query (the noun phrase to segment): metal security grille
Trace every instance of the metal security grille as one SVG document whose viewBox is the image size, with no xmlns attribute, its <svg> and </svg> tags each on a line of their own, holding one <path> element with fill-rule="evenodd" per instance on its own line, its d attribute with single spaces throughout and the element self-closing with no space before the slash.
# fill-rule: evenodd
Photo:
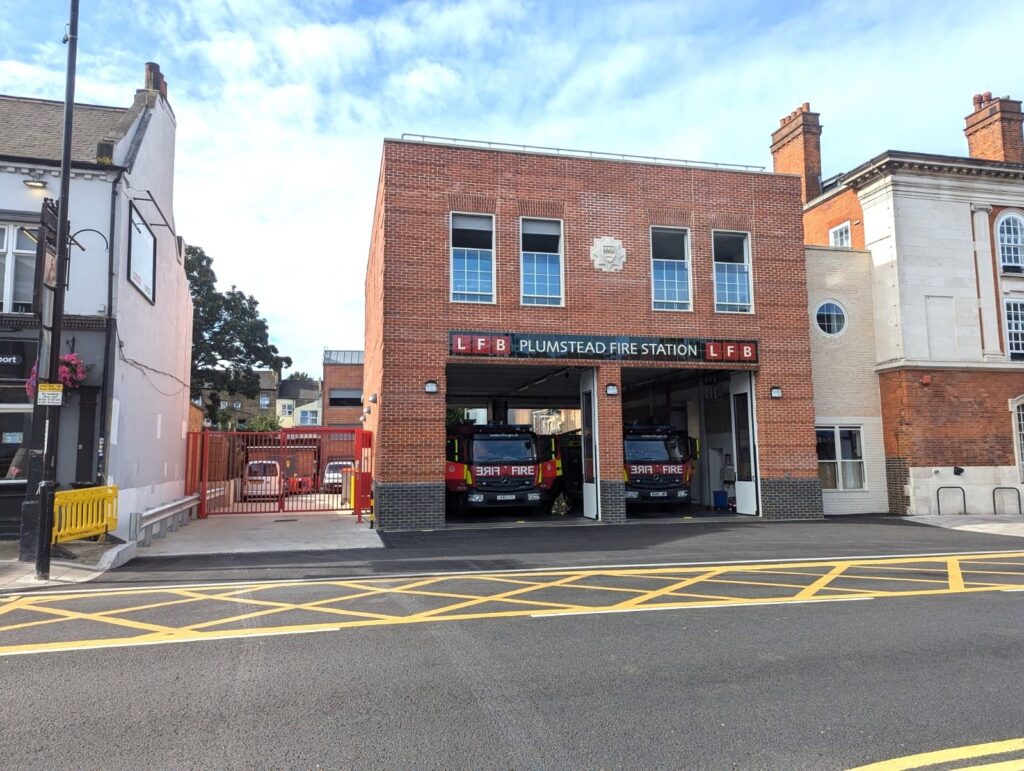
<svg viewBox="0 0 1024 771">
<path fill-rule="evenodd" d="M 190 435 L 187 482 L 190 492 L 200 493 L 200 517 L 211 514 L 301 512 L 352 510 L 358 514 L 369 513 L 371 508 L 371 434 L 365 430 L 315 427 L 299 427 L 270 432 L 207 431 Z"/>
</svg>

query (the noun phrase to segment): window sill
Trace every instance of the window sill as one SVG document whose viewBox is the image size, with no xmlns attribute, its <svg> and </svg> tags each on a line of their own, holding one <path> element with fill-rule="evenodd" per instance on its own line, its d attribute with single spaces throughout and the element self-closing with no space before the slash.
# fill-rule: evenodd
<svg viewBox="0 0 1024 771">
<path fill-rule="evenodd" d="M 823 494 L 835 494 L 864 493 L 871 492 L 870 488 L 866 488 L 843 489 L 822 488 Z"/>
</svg>

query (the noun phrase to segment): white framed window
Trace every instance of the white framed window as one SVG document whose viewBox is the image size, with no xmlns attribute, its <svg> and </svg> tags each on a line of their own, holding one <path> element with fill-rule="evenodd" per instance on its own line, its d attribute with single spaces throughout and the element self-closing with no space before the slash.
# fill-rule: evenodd
<svg viewBox="0 0 1024 771">
<path fill-rule="evenodd" d="M 815 426 L 819 476 L 823 490 L 865 490 L 865 471 L 860 427 L 850 426 Z"/>
<path fill-rule="evenodd" d="M 270 406 L 270 398 L 269 394 L 260 394 L 259 403 L 260 409 L 268 409 Z"/>
<path fill-rule="evenodd" d="M 560 220 L 522 218 L 520 223 L 521 247 L 521 305 L 534 305 L 562 306 L 564 302 L 563 289 L 564 277 L 562 259 L 562 224 Z"/>
<path fill-rule="evenodd" d="M 654 310 L 687 311 L 691 310 L 691 280 L 688 241 L 689 234 L 686 229 L 654 226 L 650 230 L 652 269 L 652 306 Z"/>
<path fill-rule="evenodd" d="M 837 336 L 846 330 L 847 322 L 847 314 L 842 305 L 837 300 L 826 300 L 817 306 L 814 317 L 817 328 L 824 334 L 828 336 Z"/>
<path fill-rule="evenodd" d="M 850 248 L 851 246 L 850 222 L 847 221 L 829 230 L 829 243 L 831 247 Z"/>
<path fill-rule="evenodd" d="M 233 404 L 233 409 L 237 411 L 241 410 L 241 406 L 242 406 L 240 401 L 235 401 Z"/>
<path fill-rule="evenodd" d="M 753 308 L 752 303 L 749 234 L 741 232 L 712 231 L 715 292 L 715 311 L 725 313 L 751 313 Z"/>
<path fill-rule="evenodd" d="M 227 401 L 220 401 L 220 409 L 223 410 L 227 410 L 229 405 Z"/>
<path fill-rule="evenodd" d="M 1011 400 L 1010 404 L 1013 426 L 1015 451 L 1020 481 L 1024 484 L 1024 395 Z"/>
<path fill-rule="evenodd" d="M 452 212 L 451 217 L 451 252 L 450 265 L 451 275 L 450 298 L 451 302 L 482 303 L 495 303 L 494 214 L 468 214 Z"/>
<path fill-rule="evenodd" d="M 280 414 L 285 417 L 292 417 L 294 410 L 294 405 L 290 402 L 283 402 L 280 406 Z"/>
<path fill-rule="evenodd" d="M 35 271 L 37 240 L 37 228 L 25 225 L 0 223 L 0 295 L 3 312 L 32 313 L 35 287 Z"/>
<path fill-rule="evenodd" d="M 1020 361 L 1024 360 L 1024 299 L 1006 299 L 1004 307 L 1004 311 L 1007 341 L 1007 351 L 1011 360 Z"/>
<path fill-rule="evenodd" d="M 997 224 L 997 239 L 1000 263 L 1003 272 L 1018 273 L 1024 272 L 1024 216 L 1014 212 L 1003 214 Z"/>
<path fill-rule="evenodd" d="M 298 424 L 304 426 L 313 426 L 318 424 L 319 414 L 319 410 L 300 410 Z"/>
</svg>

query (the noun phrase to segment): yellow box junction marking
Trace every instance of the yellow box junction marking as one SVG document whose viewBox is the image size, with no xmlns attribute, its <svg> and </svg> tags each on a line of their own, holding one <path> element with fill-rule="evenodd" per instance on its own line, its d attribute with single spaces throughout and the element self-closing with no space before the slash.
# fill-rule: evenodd
<svg viewBox="0 0 1024 771">
<path fill-rule="evenodd" d="M 349 579 L 278 581 L 209 585 L 103 589 L 0 597 L 0 655 L 328 631 L 358 627 L 649 610 L 837 601 L 841 600 L 959 594 L 1024 589 L 1024 552 L 803 561 L 771 563 L 568 569 Z"/>
<path fill-rule="evenodd" d="M 929 752 L 883 761 L 856 768 L 850 771 L 910 771 L 940 765 L 949 765 L 961 761 L 988 758 L 1024 752 L 1024 738 L 1020 738 Z M 988 771 L 1019 771 L 1024 768 L 1024 757 L 967 766 L 954 766 L 961 771 L 970 771 L 974 769 L 988 769 Z"/>
</svg>

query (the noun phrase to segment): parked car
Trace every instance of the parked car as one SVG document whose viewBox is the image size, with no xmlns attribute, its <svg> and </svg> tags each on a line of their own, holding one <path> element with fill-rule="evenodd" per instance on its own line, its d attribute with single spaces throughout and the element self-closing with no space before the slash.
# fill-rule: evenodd
<svg viewBox="0 0 1024 771">
<path fill-rule="evenodd" d="M 353 461 L 329 461 L 324 469 L 322 483 L 322 490 L 328 492 L 332 491 L 345 492 L 354 467 Z"/>
<path fill-rule="evenodd" d="M 243 483 L 243 500 L 258 498 L 276 498 L 282 493 L 282 474 L 280 465 L 277 461 L 255 460 L 248 462 Z"/>
</svg>

